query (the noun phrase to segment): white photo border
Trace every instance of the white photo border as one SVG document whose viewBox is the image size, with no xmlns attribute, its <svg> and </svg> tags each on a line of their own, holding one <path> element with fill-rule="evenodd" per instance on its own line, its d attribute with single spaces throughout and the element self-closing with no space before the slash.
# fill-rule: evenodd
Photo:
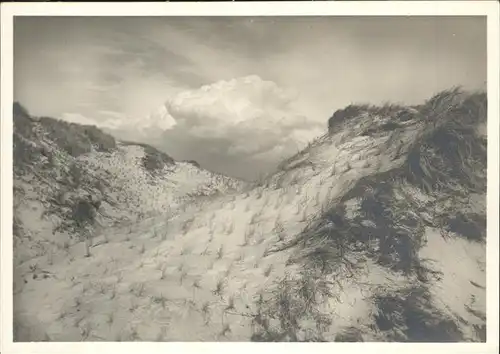
<svg viewBox="0 0 500 354">
<path fill-rule="evenodd" d="M 6 353 L 87 353 L 112 352 L 129 353 L 202 352 L 206 354 L 224 351 L 236 351 L 240 353 L 276 353 L 281 350 L 290 354 L 313 350 L 316 354 L 322 352 L 414 353 L 431 352 L 450 353 L 498 353 L 499 275 L 499 224 L 499 76 L 499 4 L 495 1 L 326 1 L 317 2 L 306 1 L 302 2 L 238 2 L 142 3 L 134 2 L 112 3 L 97 2 L 93 3 L 2 3 L 1 8 L 1 209 L 1 338 L 1 352 Z M 12 114 L 13 92 L 13 16 L 487 16 L 488 79 L 487 83 L 488 105 L 488 184 L 487 204 L 488 208 L 487 229 L 487 343 L 439 344 L 368 343 L 206 343 L 200 342 L 180 343 L 152 343 L 144 342 L 122 343 L 99 342 L 71 343 L 44 342 L 28 343 L 13 343 L 13 309 L 12 216 Z"/>
</svg>

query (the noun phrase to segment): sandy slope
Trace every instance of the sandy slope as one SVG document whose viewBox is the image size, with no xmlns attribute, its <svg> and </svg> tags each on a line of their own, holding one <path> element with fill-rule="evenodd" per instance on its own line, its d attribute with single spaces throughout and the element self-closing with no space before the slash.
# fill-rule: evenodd
<svg viewBox="0 0 500 354">
<path fill-rule="evenodd" d="M 284 319 L 275 319 L 264 325 L 259 315 L 264 303 L 270 303 L 283 278 L 302 280 L 302 264 L 289 261 L 298 251 L 293 247 L 272 253 L 275 247 L 294 239 L 310 221 L 320 216 L 320 210 L 338 202 L 361 178 L 398 168 L 404 163 L 407 151 L 429 127 L 417 120 L 407 122 L 397 130 L 373 136 L 359 136 L 366 127 L 385 123 L 366 115 L 336 133 L 319 138 L 305 150 L 282 165 L 280 171 L 252 190 L 222 194 L 181 205 L 172 202 L 172 191 L 184 195 L 204 182 L 206 177 L 198 170 L 180 164 L 165 175 L 165 181 L 154 186 L 147 183 L 147 176 L 137 173 L 138 167 L 130 162 L 140 158 L 141 149 L 128 147 L 106 157 L 95 155 L 84 160 L 90 164 L 114 172 L 117 186 L 130 184 L 130 203 L 148 214 L 165 209 L 170 211 L 128 224 L 109 225 L 104 231 L 107 243 L 100 243 L 105 237 L 96 238 L 91 259 L 83 258 L 83 245 L 77 242 L 64 250 L 54 249 L 50 255 L 44 254 L 19 265 L 16 272 L 21 283 L 15 295 L 15 312 L 21 340 L 39 340 L 47 337 L 54 341 L 142 340 L 189 341 L 249 341 L 260 326 L 278 328 Z M 365 340 L 389 340 L 376 321 L 380 308 L 375 299 L 411 289 L 422 282 L 416 275 L 405 275 L 382 266 L 364 254 L 356 254 L 354 270 L 339 268 L 335 274 L 310 279 L 315 282 L 328 281 L 331 294 L 326 301 L 316 306 L 317 317 L 302 317 L 297 340 L 334 340 L 341 333 L 354 327 Z M 419 257 L 426 260 L 430 268 L 442 273 L 425 285 L 430 291 L 429 303 L 456 320 L 465 340 L 480 340 L 472 325 L 485 325 L 480 313 L 485 313 L 485 245 L 458 238 L 444 239 L 439 231 L 427 227 L 425 233 L 426 245 L 420 249 Z M 351 214 L 355 215 L 360 204 L 354 199 L 347 201 Z M 321 327 L 321 314 L 331 319 L 326 327 Z M 276 340 L 290 340 L 290 334 L 284 333 Z M 175 186 L 182 182 L 182 188 L 165 188 L 169 184 Z M 401 189 L 412 193 L 410 186 L 402 185 Z M 24 220 L 36 217 L 30 214 L 22 216 Z"/>
</svg>

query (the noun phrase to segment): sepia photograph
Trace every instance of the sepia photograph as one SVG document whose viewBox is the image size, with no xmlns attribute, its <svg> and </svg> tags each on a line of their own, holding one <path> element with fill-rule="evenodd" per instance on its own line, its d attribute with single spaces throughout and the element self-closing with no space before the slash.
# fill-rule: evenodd
<svg viewBox="0 0 500 354">
<path fill-rule="evenodd" d="M 498 116 L 487 116 L 490 103 L 498 109 L 498 93 L 490 98 L 489 88 L 498 84 L 489 74 L 489 40 L 487 11 L 482 15 L 433 16 L 377 15 L 274 15 L 153 15 L 81 15 L 74 13 L 11 16 L 12 100 L 2 100 L 2 156 L 11 148 L 11 166 L 2 165 L 2 196 L 8 173 L 11 200 L 2 199 L 2 239 L 2 266 L 8 254 L 12 277 L 7 285 L 2 267 L 2 294 L 10 292 L 12 319 L 9 329 L 13 344 L 32 342 L 193 342 L 275 342 L 486 343 L 498 337 L 498 313 L 493 315 L 488 290 L 492 286 L 498 301 L 498 284 L 487 282 L 491 264 L 498 266 L 498 259 L 489 258 L 486 241 L 498 237 L 498 198 L 496 208 L 496 235 L 488 233 L 489 192 L 498 197 L 498 175 L 493 183 L 489 173 L 498 173 L 498 155 L 490 167 L 488 151 L 498 150 Z M 10 238 L 12 258 L 3 239 Z M 493 126 L 496 141 L 488 140 Z M 493 353 L 499 342 L 486 348 Z"/>
</svg>

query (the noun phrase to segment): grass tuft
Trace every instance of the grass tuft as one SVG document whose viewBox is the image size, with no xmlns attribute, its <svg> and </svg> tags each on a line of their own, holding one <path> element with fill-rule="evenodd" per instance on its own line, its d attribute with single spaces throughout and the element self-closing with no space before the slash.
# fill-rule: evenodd
<svg viewBox="0 0 500 354">
<path fill-rule="evenodd" d="M 151 301 L 156 304 L 160 304 L 164 310 L 166 304 L 168 300 L 163 294 L 158 295 L 160 296 L 153 296 L 151 297 Z"/>
<path fill-rule="evenodd" d="M 271 273 L 273 269 L 273 265 L 271 264 L 265 269 L 264 274 L 266 277 L 270 277 L 269 276 Z"/>
<path fill-rule="evenodd" d="M 221 278 L 217 281 L 215 289 L 212 291 L 214 295 L 216 295 L 222 297 L 224 292 L 225 286 L 225 280 Z"/>
<path fill-rule="evenodd" d="M 205 325 L 208 325 L 210 320 L 210 304 L 207 300 L 206 302 L 204 302 L 201 308 L 201 310 L 204 320 Z"/>
<path fill-rule="evenodd" d="M 218 260 L 222 259 L 222 258 L 224 254 L 224 250 L 223 245 L 221 245 L 218 250 L 217 253 L 217 259 L 220 259 Z"/>
<path fill-rule="evenodd" d="M 113 324 L 115 319 L 114 313 L 110 313 L 106 315 L 106 322 L 110 328 Z"/>
</svg>

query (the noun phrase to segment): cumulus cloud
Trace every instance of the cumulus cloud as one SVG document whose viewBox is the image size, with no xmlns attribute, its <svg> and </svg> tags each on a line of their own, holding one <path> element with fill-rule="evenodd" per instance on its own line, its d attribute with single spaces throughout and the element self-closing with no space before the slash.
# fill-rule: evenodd
<svg viewBox="0 0 500 354">
<path fill-rule="evenodd" d="M 119 139 L 135 141 L 144 141 L 148 142 L 148 138 L 152 136 L 158 137 L 161 132 L 173 127 L 176 123 L 167 112 L 166 107 L 162 106 L 148 116 L 144 117 L 128 117 L 118 112 L 107 110 L 101 110 L 90 116 L 79 113 L 63 113 L 59 118 L 64 121 L 83 125 L 93 125 L 98 127 L 105 131 L 114 135 Z"/>
<path fill-rule="evenodd" d="M 184 159 L 198 159 L 202 165 L 217 166 L 225 172 L 242 177 L 252 177 L 271 168 L 284 157 L 295 152 L 324 131 L 324 125 L 310 120 L 295 107 L 295 93 L 279 87 L 275 82 L 262 80 L 259 76 L 254 75 L 225 80 L 193 90 L 187 90 L 179 93 L 168 100 L 156 116 L 156 127 L 164 131 L 159 144 L 167 151 Z M 261 169 L 251 165 L 258 164 Z"/>
<path fill-rule="evenodd" d="M 125 116 L 119 112 L 108 110 L 101 110 L 92 115 L 85 115 L 78 113 L 64 113 L 62 119 L 74 123 L 95 125 L 123 140 L 149 143 L 163 150 L 178 160 L 197 160 L 203 167 L 219 172 L 246 179 L 254 179 L 260 174 L 272 171 L 282 159 L 295 153 L 317 136 L 325 132 L 326 122 L 318 122 L 311 119 L 296 106 L 297 93 L 280 87 L 273 81 L 264 80 L 255 74 L 227 80 L 223 80 L 191 90 L 183 90 L 170 95 L 165 103 L 146 116 Z"/>
<path fill-rule="evenodd" d="M 183 90 L 170 95 L 165 103 L 146 116 L 129 117 L 115 111 L 107 110 L 100 110 L 90 117 L 79 113 L 64 113 L 62 119 L 74 123 L 95 125 L 123 140 L 142 142 L 154 145 L 179 160 L 197 160 L 203 167 L 237 177 L 248 179 L 256 178 L 260 173 L 268 173 L 284 158 L 298 151 L 314 138 L 325 131 L 326 123 L 312 120 L 296 106 L 297 93 L 280 87 L 273 81 L 264 80 L 255 74 L 228 80 L 223 80 L 191 90 Z"/>
</svg>

